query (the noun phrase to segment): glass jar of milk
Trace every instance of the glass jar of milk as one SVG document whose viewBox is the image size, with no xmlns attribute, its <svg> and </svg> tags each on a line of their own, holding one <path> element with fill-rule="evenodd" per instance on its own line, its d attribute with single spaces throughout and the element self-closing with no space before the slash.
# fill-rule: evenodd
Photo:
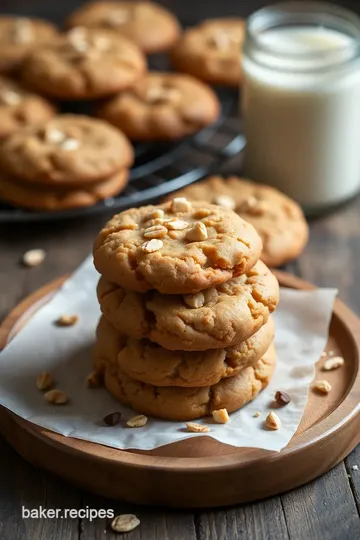
<svg viewBox="0 0 360 540">
<path fill-rule="evenodd" d="M 242 103 L 246 139 L 245 162 L 246 175 L 254 180 L 275 186 L 300 202 L 308 213 L 315 212 L 348 199 L 360 189 L 360 19 L 355 14 L 333 5 L 301 1 L 281 4 L 262 9 L 249 17 L 243 53 L 244 81 Z"/>
</svg>

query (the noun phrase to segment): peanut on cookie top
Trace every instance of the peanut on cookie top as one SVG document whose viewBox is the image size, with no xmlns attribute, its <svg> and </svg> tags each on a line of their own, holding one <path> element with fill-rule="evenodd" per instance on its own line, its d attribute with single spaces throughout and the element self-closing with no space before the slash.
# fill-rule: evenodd
<svg viewBox="0 0 360 540">
<path fill-rule="evenodd" d="M 25 62 L 22 72 L 22 77 L 29 86 L 56 98 L 71 99 L 83 99 L 104 97 L 113 94 L 130 86 L 146 72 L 146 61 L 144 55 L 134 43 L 125 37 L 114 32 L 101 29 L 90 29 L 82 27 L 75 27 L 51 43 L 35 50 Z"/>
<path fill-rule="evenodd" d="M 103 121 L 88 117 L 68 114 L 57 116 L 45 124 L 35 126 L 23 129 L 7 138 L 0 147 L 0 166 L 9 174 L 27 181 L 47 185 L 57 182 L 63 186 L 68 185 L 82 185 L 88 183 L 96 182 L 116 173 L 132 164 L 133 158 L 133 150 L 127 138 L 119 131 Z"/>
<path fill-rule="evenodd" d="M 99 272 L 111 281 L 134 291 L 143 291 L 154 289 L 166 294 L 183 293 L 193 293 L 223 282 L 248 270 L 255 264 L 260 255 L 262 245 L 259 237 L 253 227 L 230 210 L 200 202 L 192 203 L 184 198 L 177 198 L 158 206 L 150 206 L 132 209 L 116 215 L 110 220 L 97 237 L 94 247 L 94 263 Z"/>
<path fill-rule="evenodd" d="M 100 2 L 91 2 L 80 8 L 71 15 L 67 22 L 67 26 L 71 27 L 80 25 L 93 28 L 100 28 L 111 29 L 126 36 L 136 43 L 146 53 L 162 51 L 167 49 L 173 45 L 178 39 L 180 32 L 180 26 L 175 16 L 163 7 L 155 3 L 147 1 L 108 1 Z"/>
</svg>

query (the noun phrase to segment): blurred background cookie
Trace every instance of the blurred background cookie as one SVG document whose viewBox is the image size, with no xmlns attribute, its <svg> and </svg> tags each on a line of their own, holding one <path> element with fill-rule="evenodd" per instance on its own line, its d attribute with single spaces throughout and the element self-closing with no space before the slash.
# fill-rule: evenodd
<svg viewBox="0 0 360 540">
<path fill-rule="evenodd" d="M 56 108 L 45 99 L 38 95 L 29 92 L 14 81 L 0 75 L 0 140 L 7 136 L 24 127 L 44 123 L 56 114 Z"/>
<path fill-rule="evenodd" d="M 39 45 L 52 41 L 57 34 L 57 30 L 51 22 L 39 19 L 25 17 L 7 16 L 0 16 L 0 72 L 7 72 L 18 68 L 31 51 Z"/>
<path fill-rule="evenodd" d="M 52 97 L 60 99 L 87 99 L 105 97 L 113 94 L 130 86 L 143 75 L 146 69 L 146 61 L 144 55 L 136 45 L 126 38 L 113 32 L 99 29 L 74 28 L 51 43 L 45 45 L 33 52 L 25 63 L 22 72 L 23 80 L 32 88 Z"/>
<path fill-rule="evenodd" d="M 179 37 L 181 29 L 176 17 L 162 6 L 152 2 L 146 1 L 130 1 L 108 2 L 94 2 L 87 4 L 76 11 L 67 19 L 67 27 L 82 26 L 94 28 L 102 28 L 111 29 L 131 39 L 146 53 L 153 53 L 167 50 L 172 47 Z"/>
<path fill-rule="evenodd" d="M 215 176 L 192 185 L 176 193 L 176 196 L 185 196 L 190 200 L 198 201 L 202 200 L 233 209 L 244 219 L 253 225 L 263 240 L 263 248 L 261 259 L 268 265 L 272 267 L 280 266 L 299 256 L 306 246 L 309 232 L 307 222 L 299 205 L 293 200 L 274 188 L 239 178 L 234 176 L 227 179 Z"/>
<path fill-rule="evenodd" d="M 100 109 L 99 116 L 107 120 L 119 128 L 132 140 L 138 141 L 149 140 L 161 140 L 178 139 L 198 131 L 212 123 L 218 118 L 220 111 L 220 104 L 218 98 L 211 88 L 191 76 L 179 74 L 160 72 L 151 72 L 136 83 L 134 87 L 117 95 Z"/>
<path fill-rule="evenodd" d="M 208 19 L 196 26 L 188 28 L 172 51 L 172 62 L 176 69 L 193 75 L 209 83 L 228 86 L 238 86 L 241 81 L 242 73 L 240 59 L 240 53 L 245 35 L 245 21 L 240 18 L 226 18 L 222 19 Z"/>
</svg>

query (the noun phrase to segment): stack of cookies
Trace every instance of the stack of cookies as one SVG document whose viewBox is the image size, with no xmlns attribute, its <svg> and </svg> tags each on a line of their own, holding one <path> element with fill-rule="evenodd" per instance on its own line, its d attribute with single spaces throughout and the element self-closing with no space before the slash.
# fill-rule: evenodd
<svg viewBox="0 0 360 540">
<path fill-rule="evenodd" d="M 225 416 L 253 399 L 268 383 L 274 371 L 276 359 L 273 343 L 274 327 L 270 315 L 276 308 L 279 298 L 277 279 L 259 259 L 262 246 L 261 239 L 253 227 L 230 209 L 198 201 L 192 203 L 182 196 L 159 205 L 128 210 L 113 217 L 98 235 L 94 247 L 94 263 L 101 276 L 97 291 L 103 315 L 98 326 L 94 360 L 95 373 L 103 377 L 106 389 L 122 403 L 143 414 L 170 420 L 192 420 L 226 408 Z"/>
<path fill-rule="evenodd" d="M 0 198 L 17 205 L 32 209 L 57 210 L 93 205 L 100 200 L 113 196 L 124 188 L 127 182 L 129 169 L 133 161 L 133 150 L 127 138 L 120 132 L 103 121 L 83 116 L 73 115 L 59 115 L 44 123 L 27 127 L 8 136 L 0 146 L 0 167 L 1 171 Z"/>
</svg>

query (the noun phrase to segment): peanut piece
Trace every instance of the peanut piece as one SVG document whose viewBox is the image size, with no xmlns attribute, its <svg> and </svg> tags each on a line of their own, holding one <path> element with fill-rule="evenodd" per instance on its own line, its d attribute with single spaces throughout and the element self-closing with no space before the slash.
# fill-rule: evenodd
<svg viewBox="0 0 360 540">
<path fill-rule="evenodd" d="M 190 241 L 202 241 L 207 239 L 208 237 L 207 229 L 205 224 L 201 222 L 197 222 L 187 231 L 186 235 L 186 239 Z"/>
<path fill-rule="evenodd" d="M 146 253 L 152 253 L 160 250 L 163 246 L 163 240 L 153 239 L 149 241 L 148 241 L 143 244 L 142 243 L 141 249 Z"/>
<path fill-rule="evenodd" d="M 143 415 L 140 415 L 136 416 L 127 421 L 127 423 L 128 427 L 135 428 L 141 427 L 145 426 L 148 420 L 149 419 L 145 416 Z"/>
<path fill-rule="evenodd" d="M 330 383 L 328 381 L 324 380 L 318 380 L 320 381 L 316 381 L 313 387 L 316 391 L 323 394 L 327 394 L 331 391 L 332 387 Z"/>
<path fill-rule="evenodd" d="M 55 322 L 56 325 L 61 327 L 72 326 L 76 324 L 78 322 L 79 318 L 77 315 L 61 315 Z"/>
<path fill-rule="evenodd" d="M 124 532 L 128 532 L 133 530 L 140 524 L 140 520 L 138 519 L 136 515 L 130 514 L 124 514 L 115 517 L 112 522 L 111 525 L 112 530 L 119 533 Z"/>
<path fill-rule="evenodd" d="M 190 202 L 185 198 L 187 197 L 178 197 L 173 199 L 171 207 L 171 211 L 175 213 L 178 212 L 188 212 L 190 211 L 192 206 Z"/>
<path fill-rule="evenodd" d="M 236 207 L 236 203 L 232 197 L 225 195 L 221 195 L 217 197 L 216 197 L 214 201 L 217 205 L 234 210 Z"/>
<path fill-rule="evenodd" d="M 29 267 L 34 267 L 40 265 L 44 260 L 46 255 L 44 250 L 40 249 L 34 249 L 26 252 L 23 256 L 22 260 L 23 264 Z"/>
<path fill-rule="evenodd" d="M 213 418 L 216 423 L 224 424 L 228 422 L 229 420 L 230 419 L 226 408 L 222 408 L 224 409 L 214 410 L 212 413 Z"/>
<path fill-rule="evenodd" d="M 342 366 L 344 365 L 344 358 L 343 358 L 339 356 L 335 356 L 331 358 L 330 358 L 324 362 L 323 369 L 325 371 L 329 371 L 337 369 Z"/>
<path fill-rule="evenodd" d="M 271 411 L 267 416 L 265 422 L 268 429 L 273 430 L 277 430 L 281 427 L 281 423 L 280 419 L 275 412 Z"/>
<path fill-rule="evenodd" d="M 37 377 L 37 388 L 40 390 L 48 390 L 52 385 L 53 384 L 53 380 L 51 374 L 47 372 L 41 372 Z"/>
<path fill-rule="evenodd" d="M 49 391 L 44 394 L 44 397 L 49 403 L 54 404 L 63 404 L 67 403 L 68 399 L 66 393 L 58 389 L 54 389 Z"/>
<path fill-rule="evenodd" d="M 210 432 L 210 427 L 193 422 L 188 422 L 187 421 L 186 426 L 189 432 L 200 433 L 205 433 Z"/>
<path fill-rule="evenodd" d="M 167 228 L 161 225 L 156 225 L 149 227 L 145 230 L 144 235 L 145 238 L 153 239 L 156 238 L 160 238 L 164 237 L 167 233 Z"/>
<path fill-rule="evenodd" d="M 168 229 L 173 230 L 183 230 L 187 228 L 189 224 L 185 221 L 179 219 L 175 219 L 175 220 L 165 222 L 165 224 L 164 224 Z"/>
<path fill-rule="evenodd" d="M 183 298 L 185 302 L 189 307 L 197 309 L 203 306 L 205 302 L 205 298 L 203 293 L 201 292 L 194 294 L 184 295 Z"/>
</svg>

